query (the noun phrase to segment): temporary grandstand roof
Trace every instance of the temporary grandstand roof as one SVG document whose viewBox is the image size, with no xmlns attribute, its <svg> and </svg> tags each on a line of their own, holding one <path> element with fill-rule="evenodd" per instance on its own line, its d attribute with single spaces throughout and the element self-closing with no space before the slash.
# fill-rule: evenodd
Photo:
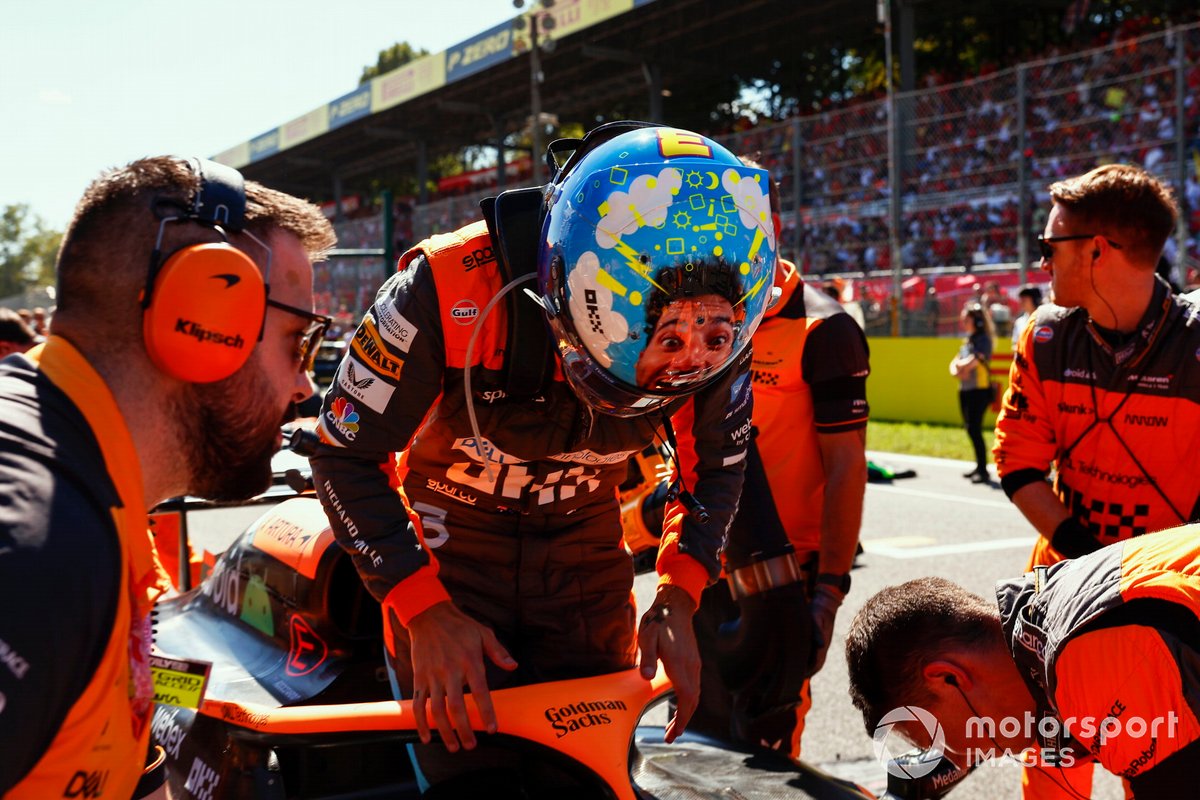
<svg viewBox="0 0 1200 800">
<path fill-rule="evenodd" d="M 788 90 L 808 73 L 811 54 L 836 43 L 863 52 L 882 53 L 883 39 L 872 0 L 556 0 L 547 13 L 554 17 L 553 52 L 542 52 L 541 108 L 562 121 L 592 124 L 615 112 L 630 118 L 653 119 L 653 107 L 661 102 L 661 121 L 704 129 L 713 106 L 726 99 L 731 73 L 743 80 L 773 76 Z M 530 114 L 529 6 L 527 2 L 522 30 L 508 22 L 478 33 L 446 50 L 417 60 L 304 114 L 216 156 L 254 179 L 293 193 L 325 200 L 339 193 L 366 192 L 398 175 L 421 175 L 423 163 L 471 145 L 495 145 L 499 139 L 528 129 Z M 962 14 L 955 0 L 890 0 L 897 13 L 898 61 L 911 82 L 913 19 Z M 1009 0 L 1002 4 L 1007 14 L 1064 9 L 1074 0 Z M 697 83 L 712 85 L 712 92 L 680 91 Z"/>
<path fill-rule="evenodd" d="M 448 49 L 408 65 L 215 157 L 263 183 L 316 198 L 366 189 L 370 181 L 397 172 L 418 173 L 422 142 L 427 159 L 471 145 L 495 144 L 498 134 L 507 136 L 527 128 L 530 111 L 530 64 L 524 34 L 506 22 Z M 813 42 L 860 38 L 881 47 L 872 2 L 860 0 L 851 12 L 844 0 L 740 0 L 557 0 L 550 12 L 556 19 L 553 52 L 543 52 L 542 109 L 564 121 L 594 122 L 618 108 L 630 117 L 649 118 L 651 85 L 670 91 L 685 82 L 728 80 L 731 71 L 744 78 L 769 74 L 773 62 L 787 61 Z M 710 96 L 704 109 L 683 108 L 674 97 L 663 97 L 663 118 L 677 124 L 698 124 L 715 100 Z"/>
</svg>

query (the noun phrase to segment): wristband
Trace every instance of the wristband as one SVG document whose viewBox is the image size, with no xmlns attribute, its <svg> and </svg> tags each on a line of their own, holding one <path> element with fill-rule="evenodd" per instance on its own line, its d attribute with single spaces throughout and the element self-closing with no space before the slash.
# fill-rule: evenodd
<svg viewBox="0 0 1200 800">
<path fill-rule="evenodd" d="M 1052 547 L 1067 558 L 1076 558 L 1087 554 L 1100 548 L 1100 544 L 1090 530 L 1073 517 L 1068 517 L 1058 524 L 1050 540 Z"/>
<path fill-rule="evenodd" d="M 789 550 L 781 555 L 754 562 L 730 571 L 726 577 L 734 601 L 762 592 L 802 581 L 806 578 L 805 568 L 798 562 L 794 553 Z"/>
<path fill-rule="evenodd" d="M 834 587 L 844 595 L 849 593 L 851 582 L 851 577 L 849 573 L 837 574 L 823 572 L 817 575 L 815 583 L 819 586 L 823 584 Z"/>
<path fill-rule="evenodd" d="M 842 605 L 846 595 L 838 590 L 837 588 L 826 585 L 819 585 L 815 588 L 810 604 L 814 608 L 823 607 L 828 607 L 835 611 Z"/>
</svg>

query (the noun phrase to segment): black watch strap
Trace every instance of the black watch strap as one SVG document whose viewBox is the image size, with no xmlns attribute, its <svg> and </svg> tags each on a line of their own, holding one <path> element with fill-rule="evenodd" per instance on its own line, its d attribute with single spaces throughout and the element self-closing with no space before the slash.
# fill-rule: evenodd
<svg viewBox="0 0 1200 800">
<path fill-rule="evenodd" d="M 851 584 L 851 577 L 849 573 L 838 574 L 830 573 L 819 573 L 816 578 L 816 584 L 819 585 L 823 584 L 832 586 L 837 589 L 843 594 L 848 594 Z"/>
</svg>

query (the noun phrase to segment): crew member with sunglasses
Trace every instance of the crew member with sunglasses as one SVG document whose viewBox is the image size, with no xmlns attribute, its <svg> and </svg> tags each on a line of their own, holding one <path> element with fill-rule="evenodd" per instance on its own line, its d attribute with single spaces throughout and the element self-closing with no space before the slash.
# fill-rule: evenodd
<svg viewBox="0 0 1200 800">
<path fill-rule="evenodd" d="M 1200 311 L 1156 276 L 1156 266 L 1179 213 L 1170 189 L 1138 167 L 1113 164 L 1049 186 L 1052 207 L 1040 245 L 1043 269 L 1050 274 L 1053 303 L 1039 307 L 1018 343 L 996 432 L 993 456 L 1005 492 L 1040 534 L 1030 560 L 1030 568 L 1089 553 L 1107 544 L 1196 520 L 1200 514 L 1200 485 L 1195 476 L 1200 463 Z M 1039 773 L 1026 770 L 1025 798 L 1060 797 L 1062 790 Z M 1077 791 L 1087 784 L 1089 775 L 1070 778 Z M 1056 470 L 1053 484 L 1046 481 L 1051 466 Z"/>
<path fill-rule="evenodd" d="M 152 604 L 166 587 L 147 528 L 147 509 L 181 494 L 226 501 L 249 498 L 270 486 L 272 457 L 280 444 L 280 427 L 314 388 L 304 368 L 326 320 L 312 313 L 312 261 L 334 244 L 333 228 L 313 204 L 244 180 L 235 170 L 210 162 L 158 156 L 107 172 L 89 186 L 76 208 L 57 258 L 57 308 L 47 342 L 0 360 L 0 730 L 0 795 L 9 800 L 24 798 L 165 796 L 160 770 L 142 774 L 159 759 L 147 756 L 154 691 L 149 663 Z"/>
</svg>

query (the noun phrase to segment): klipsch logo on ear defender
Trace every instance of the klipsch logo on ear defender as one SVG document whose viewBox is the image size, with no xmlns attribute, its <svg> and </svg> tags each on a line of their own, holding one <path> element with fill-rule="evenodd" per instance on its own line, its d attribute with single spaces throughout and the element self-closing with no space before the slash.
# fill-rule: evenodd
<svg viewBox="0 0 1200 800">
<path fill-rule="evenodd" d="M 229 347 L 241 349 L 246 344 L 241 334 L 231 335 L 203 328 L 199 323 L 179 318 L 175 325 L 174 332 L 194 337 L 200 342 L 211 342 Z"/>
</svg>

